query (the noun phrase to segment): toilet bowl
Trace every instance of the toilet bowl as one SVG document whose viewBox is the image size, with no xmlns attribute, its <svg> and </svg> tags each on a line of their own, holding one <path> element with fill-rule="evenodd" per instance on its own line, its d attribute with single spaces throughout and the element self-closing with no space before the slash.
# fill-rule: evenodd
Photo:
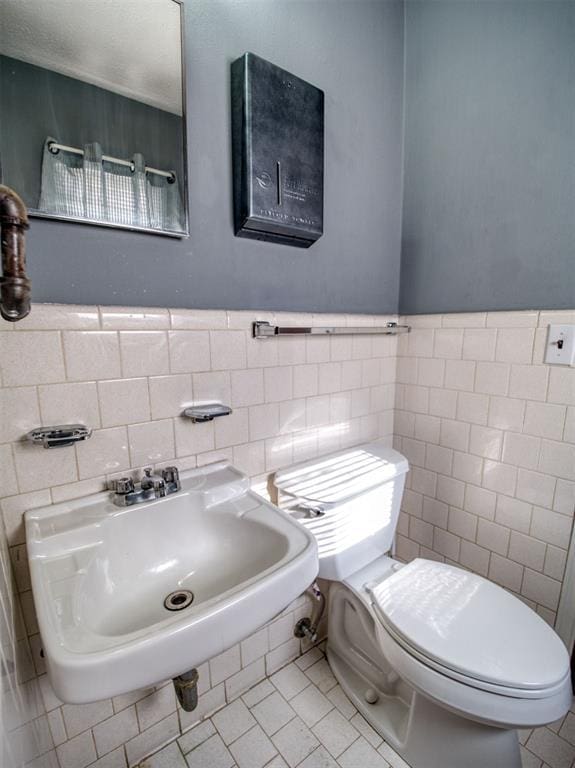
<svg viewBox="0 0 575 768">
<path fill-rule="evenodd" d="M 320 561 L 319 576 L 330 581 L 327 656 L 333 671 L 344 691 L 377 732 L 414 768 L 521 768 L 521 760 L 516 729 L 539 726 L 557 720 L 568 711 L 572 698 L 568 654 L 560 638 L 535 612 L 502 588 L 481 577 L 445 563 L 418 558 L 405 566 L 390 556 L 408 466 L 404 457 L 381 442 L 375 442 L 291 467 L 276 474 L 274 481 L 280 505 L 291 509 L 317 537 Z"/>
</svg>

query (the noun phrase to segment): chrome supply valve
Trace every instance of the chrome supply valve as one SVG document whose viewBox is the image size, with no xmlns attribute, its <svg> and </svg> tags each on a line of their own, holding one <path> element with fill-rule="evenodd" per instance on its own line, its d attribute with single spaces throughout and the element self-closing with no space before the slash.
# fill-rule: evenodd
<svg viewBox="0 0 575 768">
<path fill-rule="evenodd" d="M 180 490 L 181 486 L 179 478 L 179 472 L 176 467 L 172 466 L 162 470 L 160 474 L 155 472 L 149 467 L 144 469 L 144 475 L 140 481 L 135 483 L 131 477 L 124 477 L 113 481 L 111 488 L 114 492 L 112 499 L 113 503 L 122 507 L 128 506 L 165 497 Z"/>
<path fill-rule="evenodd" d="M 319 624 L 324 614 L 326 601 L 324 596 L 316 581 L 306 590 L 306 594 L 310 595 L 314 601 L 311 617 L 304 617 L 297 622 L 294 629 L 294 636 L 301 639 L 305 638 L 313 644 L 317 642 Z"/>
</svg>

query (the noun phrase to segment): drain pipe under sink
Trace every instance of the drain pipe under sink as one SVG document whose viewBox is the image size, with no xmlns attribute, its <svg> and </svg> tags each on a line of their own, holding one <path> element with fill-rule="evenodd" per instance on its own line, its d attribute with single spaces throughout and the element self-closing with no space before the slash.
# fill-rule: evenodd
<svg viewBox="0 0 575 768">
<path fill-rule="evenodd" d="M 194 668 L 173 679 L 173 682 L 177 698 L 182 708 L 187 712 L 191 712 L 197 707 L 198 701 L 198 686 L 199 674 L 197 668 Z"/>
<path fill-rule="evenodd" d="M 314 603 L 311 617 L 304 617 L 297 622 L 294 629 L 294 636 L 300 638 L 306 638 L 312 643 L 317 642 L 317 635 L 319 624 L 323 616 L 325 609 L 325 598 L 316 581 L 307 589 L 305 594 L 309 595 L 314 599 Z"/>
<path fill-rule="evenodd" d="M 325 598 L 316 581 L 305 591 L 315 599 L 311 617 L 305 617 L 298 621 L 294 629 L 294 635 L 299 638 L 308 638 L 312 643 L 316 643 L 318 627 L 325 610 Z M 183 709 L 188 712 L 194 711 L 198 703 L 198 686 L 199 674 L 196 667 L 174 678 L 173 683 L 177 698 Z M 179 592 L 171 594 L 179 596 Z M 170 611 L 175 609 L 167 606 Z M 173 596 L 169 595 L 167 599 Z"/>
</svg>

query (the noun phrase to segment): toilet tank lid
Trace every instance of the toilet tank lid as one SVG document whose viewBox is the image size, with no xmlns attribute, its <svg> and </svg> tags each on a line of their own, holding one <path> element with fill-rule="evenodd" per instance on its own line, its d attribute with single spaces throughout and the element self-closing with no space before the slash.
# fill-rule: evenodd
<svg viewBox="0 0 575 768">
<path fill-rule="evenodd" d="M 375 441 L 302 462 L 277 472 L 274 478 L 274 484 L 279 491 L 296 499 L 330 505 L 338 505 L 388 482 L 407 472 L 409 467 L 406 458 L 388 446 L 382 441 Z"/>
</svg>

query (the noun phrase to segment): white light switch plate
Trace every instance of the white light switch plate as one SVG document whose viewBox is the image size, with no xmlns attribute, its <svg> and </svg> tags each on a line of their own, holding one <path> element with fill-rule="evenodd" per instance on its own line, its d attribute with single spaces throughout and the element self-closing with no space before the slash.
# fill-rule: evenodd
<svg viewBox="0 0 575 768">
<path fill-rule="evenodd" d="M 549 325 L 545 358 L 546 363 L 570 366 L 575 364 L 575 325 Z"/>
</svg>

